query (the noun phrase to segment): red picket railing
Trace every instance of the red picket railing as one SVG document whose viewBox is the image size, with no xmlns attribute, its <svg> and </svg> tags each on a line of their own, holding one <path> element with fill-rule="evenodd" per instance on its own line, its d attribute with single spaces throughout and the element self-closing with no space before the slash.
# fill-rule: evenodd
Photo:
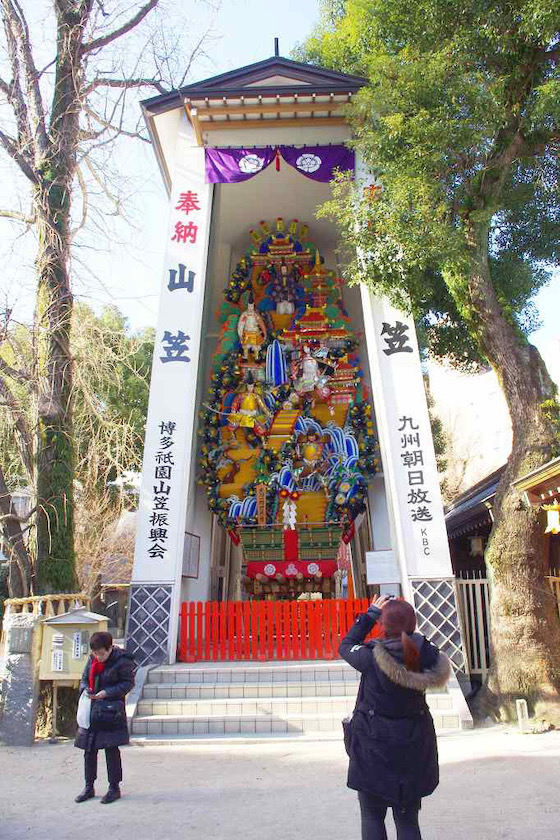
<svg viewBox="0 0 560 840">
<path fill-rule="evenodd" d="M 369 599 L 344 600 L 215 602 L 197 602 L 183 603 L 181 607 L 178 652 L 178 659 L 184 662 L 207 661 L 337 659 L 340 639 L 346 634 L 357 613 L 367 611 Z M 371 636 L 379 634 L 376 626 Z"/>
</svg>

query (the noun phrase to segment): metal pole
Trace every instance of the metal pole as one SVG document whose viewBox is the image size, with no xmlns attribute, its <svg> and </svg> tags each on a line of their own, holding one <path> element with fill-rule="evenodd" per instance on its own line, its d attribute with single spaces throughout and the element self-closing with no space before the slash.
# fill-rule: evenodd
<svg viewBox="0 0 560 840">
<path fill-rule="evenodd" d="M 52 732 L 51 737 L 54 738 L 58 735 L 57 728 L 57 719 L 58 697 L 58 685 L 56 679 L 53 683 L 53 701 L 52 724 Z"/>
</svg>

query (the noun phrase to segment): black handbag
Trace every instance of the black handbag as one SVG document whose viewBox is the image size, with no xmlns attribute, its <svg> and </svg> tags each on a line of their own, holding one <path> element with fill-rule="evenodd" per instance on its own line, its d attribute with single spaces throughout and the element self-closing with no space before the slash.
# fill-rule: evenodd
<svg viewBox="0 0 560 840">
<path fill-rule="evenodd" d="M 91 708 L 91 722 L 90 726 L 95 729 L 106 730 L 111 730 L 121 728 L 126 722 L 126 712 L 124 700 L 106 699 L 92 701 Z"/>
<path fill-rule="evenodd" d="M 342 719 L 343 736 L 345 749 L 349 757 L 352 757 L 352 743 L 353 735 L 352 728 L 356 712 L 361 705 L 363 700 L 364 690 L 364 675 L 362 674 L 357 695 L 356 702 L 353 712 L 350 716 Z"/>
</svg>

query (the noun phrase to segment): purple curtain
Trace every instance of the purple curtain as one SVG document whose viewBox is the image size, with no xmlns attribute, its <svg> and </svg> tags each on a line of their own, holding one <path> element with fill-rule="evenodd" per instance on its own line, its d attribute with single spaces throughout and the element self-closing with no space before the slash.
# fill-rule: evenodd
<svg viewBox="0 0 560 840">
<path fill-rule="evenodd" d="M 329 182 L 334 178 L 333 171 L 337 168 L 341 170 L 354 170 L 354 152 L 342 145 L 332 145 L 328 146 L 307 146 L 298 148 L 290 146 L 280 146 L 280 152 L 284 160 L 290 165 L 307 177 L 322 182 Z"/>
<path fill-rule="evenodd" d="M 206 179 L 207 183 L 234 183 L 244 181 L 251 178 L 270 165 L 275 157 L 275 149 L 270 147 L 255 149 L 227 149 L 205 148 L 205 157 Z"/>
<path fill-rule="evenodd" d="M 228 149 L 205 148 L 206 179 L 208 183 L 236 183 L 253 177 L 271 164 L 275 157 L 276 147 Z M 334 169 L 347 170 L 354 170 L 354 152 L 341 145 L 296 147 L 290 146 L 278 146 L 281 156 L 288 164 L 306 176 L 314 180 L 325 182 L 332 180 Z"/>
</svg>

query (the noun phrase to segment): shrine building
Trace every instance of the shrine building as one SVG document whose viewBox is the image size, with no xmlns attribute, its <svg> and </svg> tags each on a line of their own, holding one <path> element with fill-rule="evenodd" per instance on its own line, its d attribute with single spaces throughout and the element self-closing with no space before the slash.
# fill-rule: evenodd
<svg viewBox="0 0 560 840">
<path fill-rule="evenodd" d="M 316 217 L 317 208 L 332 196 L 330 185 L 336 171 L 351 172 L 360 187 L 379 189 L 360 156 L 347 144 L 353 136 L 344 109 L 366 80 L 274 57 L 143 102 L 143 109 L 170 203 L 152 373 L 127 636 L 139 662 L 172 663 L 176 660 L 336 656 L 336 636 L 377 588 L 406 597 L 416 606 L 420 628 L 462 668 L 463 659 L 452 572 L 414 321 L 364 286 L 352 285 L 339 261 L 340 232 L 332 221 Z"/>
</svg>

